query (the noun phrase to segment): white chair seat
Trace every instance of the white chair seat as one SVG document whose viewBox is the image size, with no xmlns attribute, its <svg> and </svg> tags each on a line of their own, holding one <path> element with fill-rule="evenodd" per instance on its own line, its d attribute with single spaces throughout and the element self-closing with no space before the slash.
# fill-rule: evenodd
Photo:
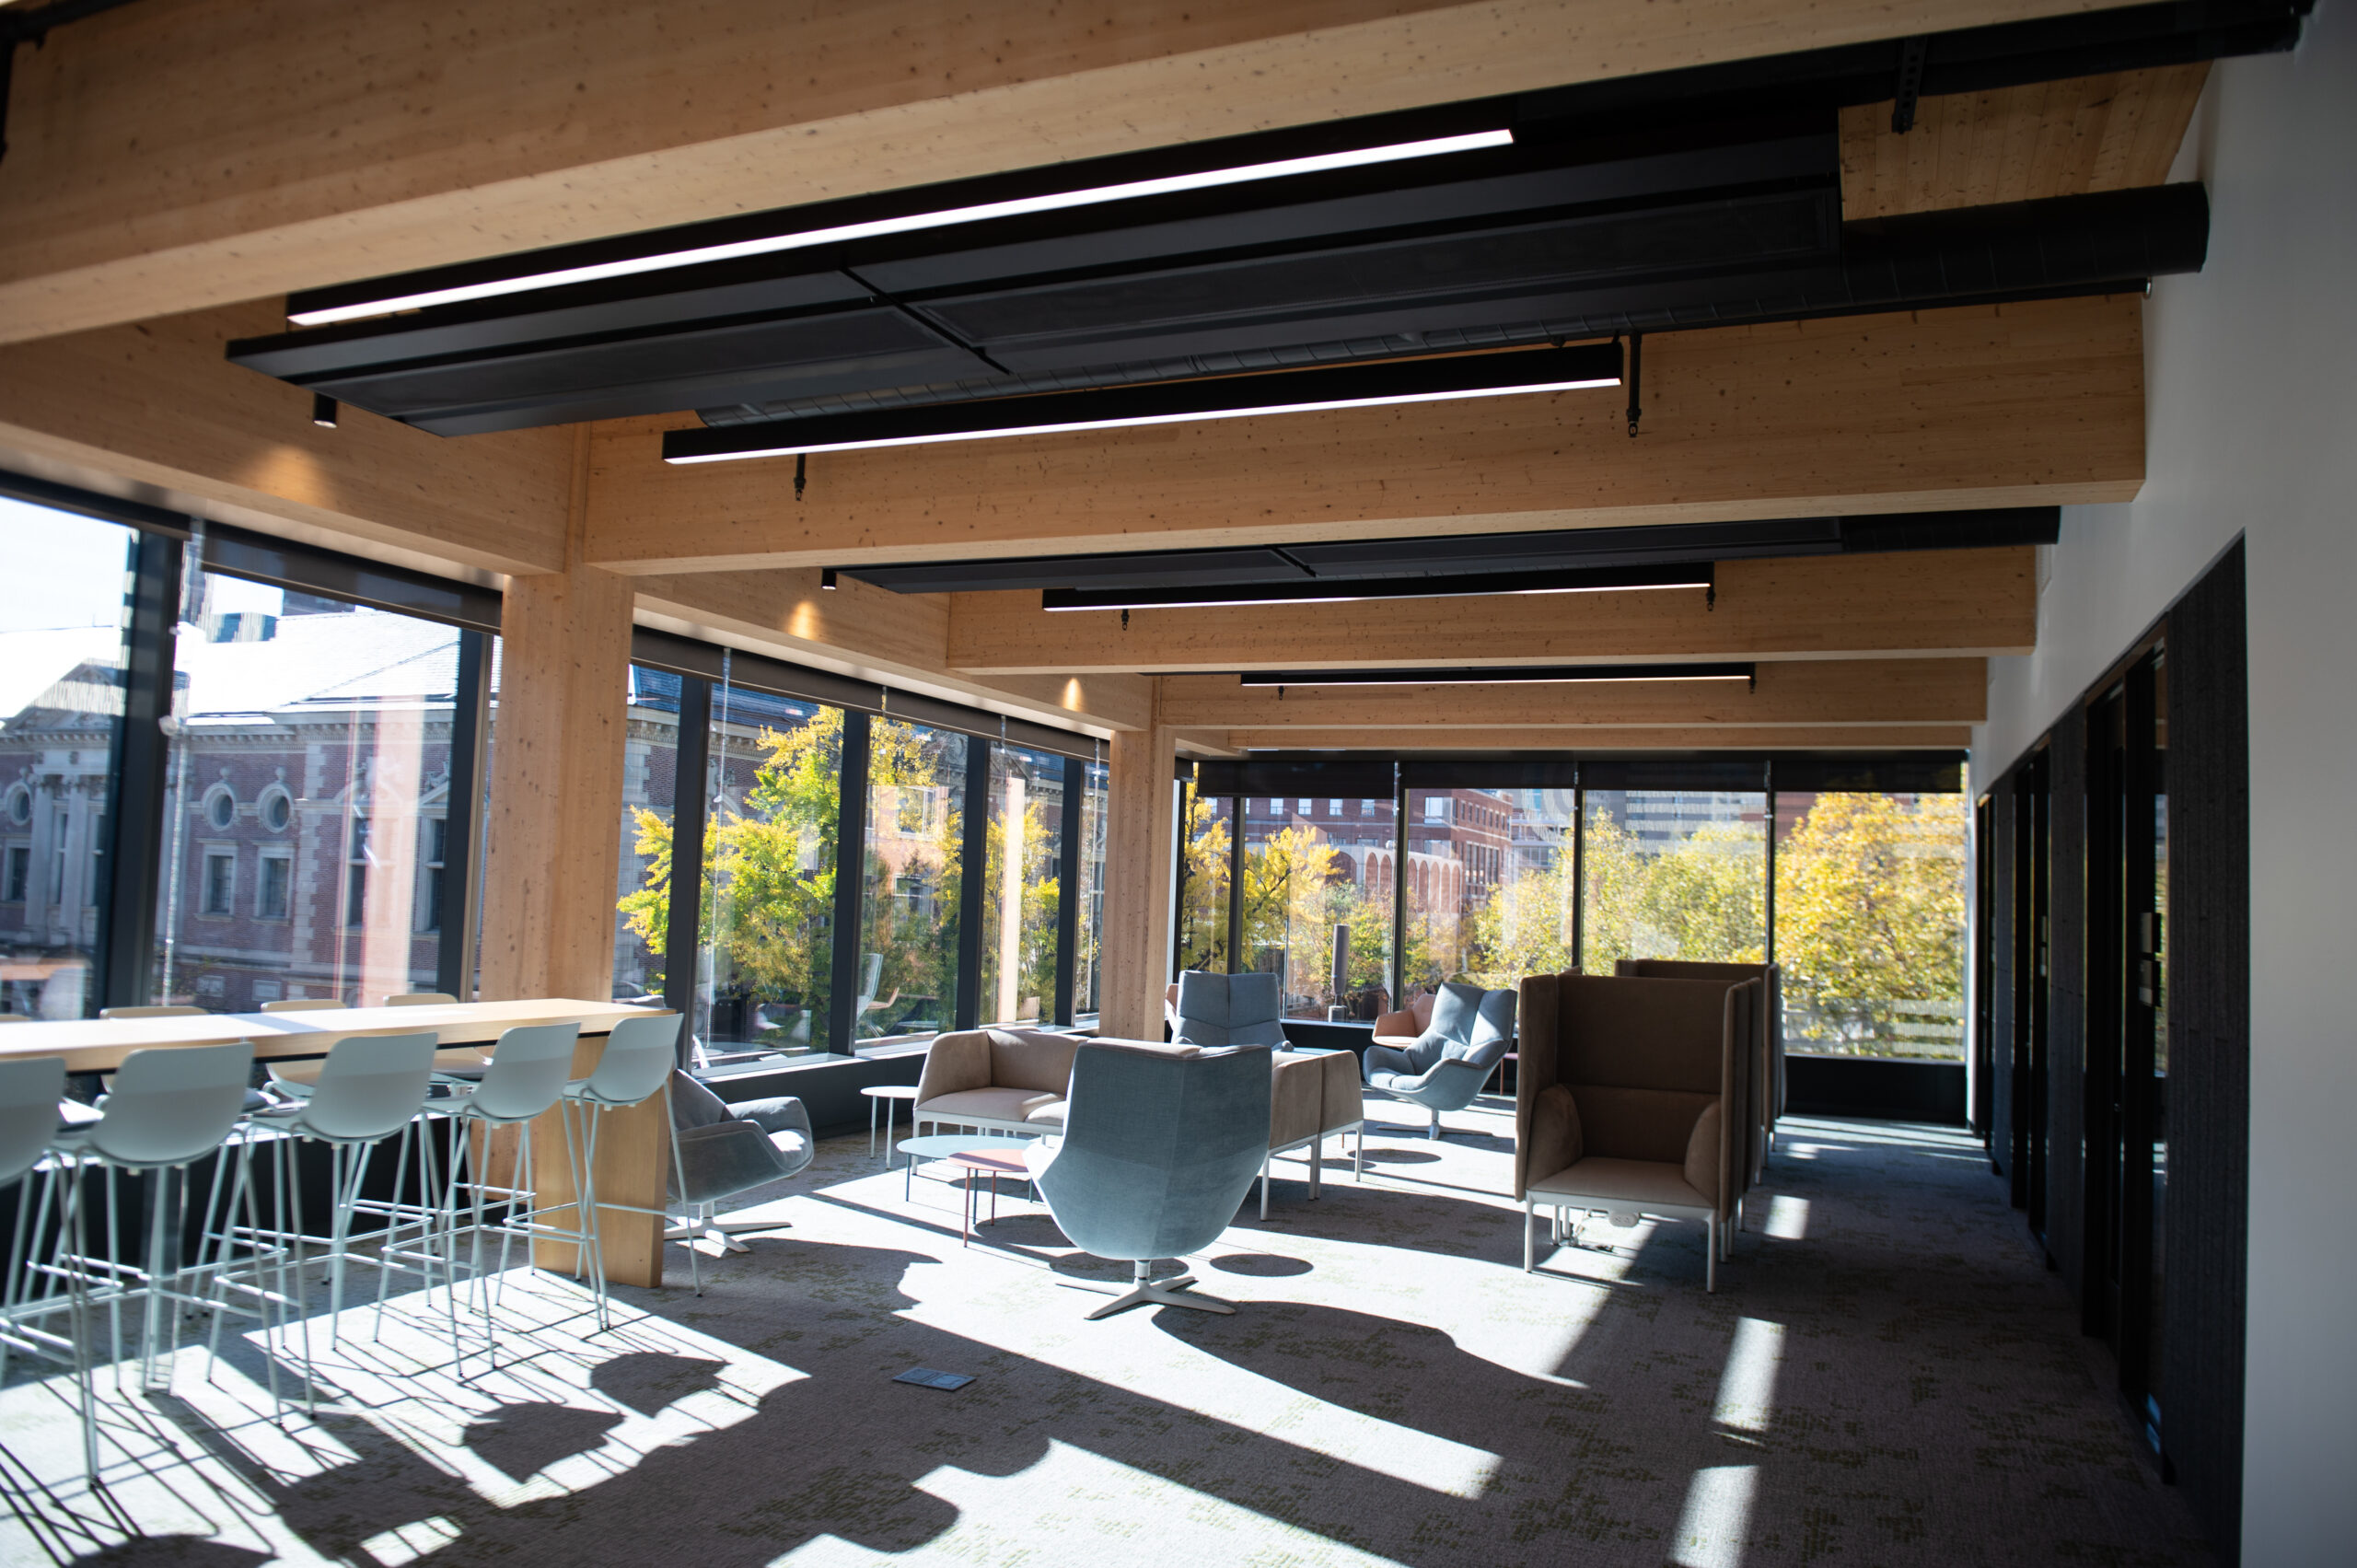
<svg viewBox="0 0 2357 1568">
<path fill-rule="evenodd" d="M 1630 1207 L 1651 1212 L 1677 1211 L 1681 1218 L 1689 1211 L 1709 1212 L 1712 1202 L 1685 1180 L 1681 1167 L 1663 1162 L 1595 1156 L 1580 1159 L 1567 1168 L 1529 1183 L 1528 1191 L 1535 1200 L 1573 1199 L 1591 1201 L 1596 1208 Z"/>
<path fill-rule="evenodd" d="M 1064 1099 L 1062 1095 L 1036 1090 L 1004 1087 L 988 1087 L 956 1091 L 937 1097 L 916 1107 L 915 1117 L 918 1121 L 1018 1123 L 1032 1122 L 1059 1126 L 1062 1125 Z"/>
</svg>

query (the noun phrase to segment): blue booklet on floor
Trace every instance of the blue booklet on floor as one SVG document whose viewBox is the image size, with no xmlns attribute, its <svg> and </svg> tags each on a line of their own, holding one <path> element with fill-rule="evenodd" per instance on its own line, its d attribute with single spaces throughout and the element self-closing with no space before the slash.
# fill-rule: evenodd
<svg viewBox="0 0 2357 1568">
<path fill-rule="evenodd" d="M 896 1376 L 893 1381 L 946 1390 L 956 1390 L 975 1380 L 970 1376 L 921 1366 L 913 1368 Z"/>
</svg>

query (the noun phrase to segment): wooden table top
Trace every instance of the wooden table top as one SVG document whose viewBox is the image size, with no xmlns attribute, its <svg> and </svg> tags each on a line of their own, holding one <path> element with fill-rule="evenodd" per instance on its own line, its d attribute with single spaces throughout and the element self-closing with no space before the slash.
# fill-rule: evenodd
<svg viewBox="0 0 2357 1568">
<path fill-rule="evenodd" d="M 259 1059 L 320 1056 L 343 1038 L 435 1030 L 443 1046 L 493 1043 L 509 1028 L 549 1023 L 578 1023 L 584 1035 L 603 1035 L 626 1017 L 677 1014 L 616 1003 L 562 998 L 506 1001 L 141 1018 L 34 1022 L 0 1030 L 0 1060 L 62 1055 L 69 1072 L 110 1071 L 133 1051 L 147 1049 L 207 1046 L 251 1040 Z"/>
</svg>

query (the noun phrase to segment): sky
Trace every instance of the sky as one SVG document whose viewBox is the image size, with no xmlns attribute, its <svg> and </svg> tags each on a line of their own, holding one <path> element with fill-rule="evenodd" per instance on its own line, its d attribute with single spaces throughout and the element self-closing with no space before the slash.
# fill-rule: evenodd
<svg viewBox="0 0 2357 1568">
<path fill-rule="evenodd" d="M 123 596 L 126 551 L 132 529 L 0 497 L 0 632 L 119 624 Z"/>
</svg>

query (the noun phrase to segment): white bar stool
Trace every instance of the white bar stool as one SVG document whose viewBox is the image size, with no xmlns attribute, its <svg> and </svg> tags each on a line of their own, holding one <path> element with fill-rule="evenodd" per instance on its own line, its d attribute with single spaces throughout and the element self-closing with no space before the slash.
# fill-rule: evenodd
<svg viewBox="0 0 2357 1568">
<path fill-rule="evenodd" d="M 9 1353 L 17 1352 L 64 1362 L 79 1381 L 87 1474 L 96 1475 L 96 1438 L 90 1363 L 80 1321 L 70 1338 L 43 1327 L 43 1319 L 72 1309 L 73 1296 L 54 1290 L 34 1291 L 36 1282 L 50 1277 L 42 1268 L 51 1241 L 49 1220 L 55 1204 L 56 1166 L 42 1167 L 57 1129 L 65 1080 L 64 1058 L 33 1058 L 0 1063 L 0 1190 L 13 1183 L 18 1188 L 13 1243 L 0 1283 L 0 1386 L 5 1386 Z M 41 1195 L 35 1200 L 36 1174 Z"/>
<path fill-rule="evenodd" d="M 471 1194 L 471 1278 L 480 1285 L 486 1193 L 499 1191 L 505 1213 L 497 1227 L 502 1246 L 501 1272 L 506 1270 L 509 1246 L 517 1237 L 532 1239 L 533 1154 L 532 1121 L 559 1104 L 567 1086 L 579 1026 L 569 1022 L 513 1028 L 505 1031 L 493 1049 L 490 1064 L 472 1091 L 432 1108 L 455 1117 L 460 1124 L 451 1150 L 451 1170 L 444 1209 L 445 1226 L 455 1260 L 457 1215 L 461 1191 Z M 505 1186 L 493 1187 L 489 1175 L 490 1130 L 507 1125 L 520 1128 L 514 1168 Z M 453 1354 L 462 1360 L 456 1322 L 454 1284 L 452 1318 Z M 482 1308 L 487 1318 L 491 1302 L 486 1291 Z M 495 1361 L 496 1338 L 490 1340 Z"/>
<path fill-rule="evenodd" d="M 598 1131 L 608 1112 L 635 1107 L 659 1095 L 665 1103 L 667 1136 L 669 1124 L 669 1086 L 682 1020 L 676 1015 L 625 1018 L 613 1027 L 592 1076 L 569 1083 L 563 1093 L 567 1112 L 564 1122 L 583 1205 L 575 1211 L 581 1235 L 575 1272 L 586 1259 L 600 1330 L 610 1326 L 599 1208 L 604 1206 L 634 1213 L 664 1213 L 628 1205 L 600 1205 L 595 1195 L 595 1163 Z M 577 1109 L 583 1123 L 582 1134 L 575 1136 L 573 1112 Z"/>
</svg>

